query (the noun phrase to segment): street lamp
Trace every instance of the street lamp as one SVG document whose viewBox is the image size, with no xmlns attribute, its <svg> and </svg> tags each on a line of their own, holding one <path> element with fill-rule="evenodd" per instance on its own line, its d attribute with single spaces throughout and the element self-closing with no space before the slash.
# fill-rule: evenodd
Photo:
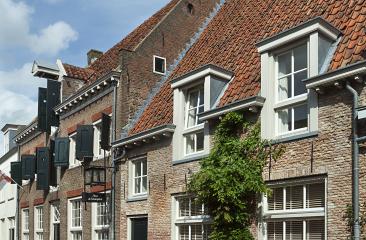
<svg viewBox="0 0 366 240">
<path fill-rule="evenodd" d="M 105 175 L 105 167 L 93 166 L 86 169 L 85 170 L 85 185 L 104 185 L 105 183 L 106 176 Z"/>
</svg>

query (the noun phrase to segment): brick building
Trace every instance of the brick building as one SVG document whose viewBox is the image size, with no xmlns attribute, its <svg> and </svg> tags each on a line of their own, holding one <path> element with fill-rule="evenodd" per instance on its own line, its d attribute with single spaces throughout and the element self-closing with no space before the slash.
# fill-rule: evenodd
<svg viewBox="0 0 366 240">
<path fill-rule="evenodd" d="M 105 53 L 95 50 L 88 51 L 88 66 L 84 68 L 65 63 L 58 59 L 56 65 L 35 61 L 32 71 L 35 76 L 48 79 L 47 89 L 39 89 L 39 113 L 37 118 L 16 134 L 15 140 L 20 148 L 19 153 L 22 159 L 23 188 L 20 192 L 19 235 L 21 239 L 109 239 L 109 218 L 106 203 L 81 203 L 81 194 L 85 191 L 94 193 L 106 191 L 110 196 L 111 182 L 111 170 L 107 169 L 107 181 L 105 186 L 84 186 L 83 171 L 89 166 L 84 166 L 75 157 L 76 147 L 76 132 L 78 127 L 84 125 L 93 126 L 93 161 L 89 164 L 93 166 L 103 165 L 106 158 L 107 166 L 111 165 L 110 152 L 105 155 L 100 148 L 101 122 L 102 114 L 112 115 L 113 105 L 114 82 L 118 81 L 116 92 L 118 103 L 116 107 L 118 126 L 126 125 L 134 121 L 138 109 L 142 109 L 150 97 L 151 89 L 156 88 L 164 81 L 198 37 L 219 7 L 219 0 L 205 0 L 197 2 L 182 0 L 172 0 L 165 6 Z M 48 104 L 55 102 L 56 106 L 51 109 L 52 113 L 57 115 L 58 124 L 45 125 L 44 116 L 47 115 L 46 122 L 50 121 L 49 113 L 40 111 L 44 102 L 49 112 Z M 50 151 L 47 169 L 46 173 L 39 167 L 42 151 Z M 122 187 L 121 176 L 117 175 L 117 188 L 116 203 L 121 201 L 120 191 Z M 124 239 L 125 232 L 120 232 L 122 224 L 117 217 L 116 239 Z M 48 98 L 53 88 L 60 89 L 59 99 Z M 116 216 L 124 215 L 120 204 L 116 204 Z M 45 191 L 43 187 L 45 174 L 48 182 Z M 120 135 L 125 131 L 119 128 L 116 134 Z M 57 148 L 63 148 L 59 157 Z M 43 131 L 43 127 L 50 128 Z M 39 169 L 34 169 L 36 164 Z M 45 99 L 42 98 L 44 92 Z"/>
</svg>

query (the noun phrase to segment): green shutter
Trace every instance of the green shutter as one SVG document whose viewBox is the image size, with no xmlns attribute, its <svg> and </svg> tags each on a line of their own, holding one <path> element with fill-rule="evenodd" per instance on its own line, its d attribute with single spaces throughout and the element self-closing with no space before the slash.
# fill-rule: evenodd
<svg viewBox="0 0 366 240">
<path fill-rule="evenodd" d="M 36 159 L 34 155 L 23 155 L 21 156 L 22 172 L 22 179 L 27 180 L 33 180 L 35 176 L 36 170 Z"/>
<path fill-rule="evenodd" d="M 111 121 L 111 117 L 106 114 L 103 113 L 102 115 L 101 138 L 100 143 L 101 149 L 106 150 L 110 150 L 110 131 Z"/>
<path fill-rule="evenodd" d="M 52 186 L 56 187 L 57 185 L 57 167 L 55 165 L 55 142 L 54 140 L 50 140 L 50 173 L 49 171 L 50 179 L 50 186 Z"/>
<path fill-rule="evenodd" d="M 38 130 L 42 132 L 46 132 L 48 131 L 47 122 L 47 89 L 45 88 L 39 88 L 38 97 L 38 122 L 37 127 L 38 125 Z"/>
<path fill-rule="evenodd" d="M 48 190 L 49 188 L 49 181 L 50 163 L 49 148 L 47 147 L 40 147 L 42 148 L 37 148 L 37 182 L 36 189 L 39 190 Z"/>
<path fill-rule="evenodd" d="M 93 157 L 93 149 L 94 135 L 94 127 L 91 125 L 81 125 L 83 126 L 78 126 L 77 130 L 76 141 L 76 158 L 80 161 L 87 160 L 85 159 L 91 160 Z"/>
<path fill-rule="evenodd" d="M 60 102 L 60 89 L 61 83 L 53 80 L 47 80 L 47 126 L 49 130 L 51 126 L 58 126 L 59 124 L 59 119 L 54 110 L 53 110 Z"/>
<path fill-rule="evenodd" d="M 69 138 L 56 138 L 55 141 L 55 146 L 54 161 L 54 165 L 57 166 L 64 167 L 68 167 L 69 163 L 69 145 L 70 141 Z"/>
<path fill-rule="evenodd" d="M 21 162 L 11 162 L 11 169 L 10 174 L 11 172 L 11 177 L 17 184 L 21 186 L 22 184 L 22 166 Z M 13 181 L 12 184 L 15 184 Z"/>
</svg>

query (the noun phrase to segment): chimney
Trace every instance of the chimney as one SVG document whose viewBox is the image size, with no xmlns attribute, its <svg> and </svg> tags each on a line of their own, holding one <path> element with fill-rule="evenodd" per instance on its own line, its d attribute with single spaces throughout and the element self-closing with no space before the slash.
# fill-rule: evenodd
<svg viewBox="0 0 366 240">
<path fill-rule="evenodd" d="M 89 67 L 95 60 L 96 60 L 101 56 L 103 55 L 103 52 L 93 49 L 92 49 L 88 51 L 87 56 L 87 61 Z"/>
<path fill-rule="evenodd" d="M 4 154 L 11 150 L 12 148 L 16 147 L 16 144 L 13 139 L 15 136 L 19 128 L 23 127 L 23 125 L 11 124 L 7 124 L 0 130 L 3 132 L 4 136 Z"/>
</svg>

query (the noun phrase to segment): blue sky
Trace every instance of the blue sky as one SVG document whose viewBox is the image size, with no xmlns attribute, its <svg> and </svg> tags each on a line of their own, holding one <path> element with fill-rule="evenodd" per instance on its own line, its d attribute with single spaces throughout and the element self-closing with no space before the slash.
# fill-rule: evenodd
<svg viewBox="0 0 366 240">
<path fill-rule="evenodd" d="M 36 116 L 38 87 L 45 85 L 45 80 L 33 78 L 30 72 L 33 60 L 37 59 L 54 63 L 58 59 L 79 66 L 86 66 L 86 54 L 91 48 L 106 51 L 159 9 L 169 2 L 169 0 L 36 0 L 0 0 L 0 115 L 0 128 L 7 123 L 26 124 Z M 3 140 L 1 134 L 0 141 L 0 156 L 3 151 Z"/>
</svg>

